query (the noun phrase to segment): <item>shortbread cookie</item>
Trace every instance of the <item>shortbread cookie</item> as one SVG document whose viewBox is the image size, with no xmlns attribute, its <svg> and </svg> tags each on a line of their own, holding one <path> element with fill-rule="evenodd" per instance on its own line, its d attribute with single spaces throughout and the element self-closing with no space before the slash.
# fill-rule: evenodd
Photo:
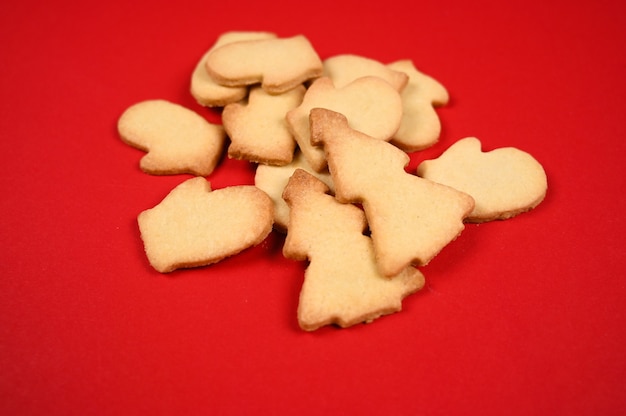
<svg viewBox="0 0 626 416">
<path fill-rule="evenodd" d="M 401 92 L 403 107 L 403 117 L 400 127 L 390 142 L 407 152 L 413 152 L 430 147 L 438 141 L 441 133 L 441 122 L 435 108 L 446 105 L 449 100 L 449 95 L 445 87 L 432 77 L 421 72 L 416 68 L 411 60 L 401 60 L 388 65 L 388 68 L 403 72 L 408 75 L 409 79 L 407 86 Z"/>
<path fill-rule="evenodd" d="M 412 175 L 404 170 L 410 159 L 406 153 L 389 143 L 372 138 L 349 127 L 346 117 L 341 114 L 324 109 L 312 109 L 311 114 L 311 139 L 313 144 L 323 145 L 334 184 L 336 197 L 342 203 L 361 203 L 369 224 L 377 260 L 382 273 L 387 276 L 395 275 L 409 265 L 425 265 L 445 246 L 459 235 L 465 227 L 463 221 L 475 206 L 471 196 L 446 186 Z"/>
<path fill-rule="evenodd" d="M 208 73 L 206 69 L 206 61 L 209 54 L 215 49 L 221 46 L 231 43 L 241 41 L 268 39 L 277 38 L 276 34 L 268 32 L 262 32 L 234 31 L 224 33 L 218 38 L 216 42 L 200 59 L 192 73 L 190 87 L 190 92 L 199 104 L 208 107 L 222 107 L 230 103 L 236 102 L 245 98 L 248 93 L 248 87 L 229 87 L 221 85 L 215 82 Z"/>
<path fill-rule="evenodd" d="M 402 116 L 402 105 L 400 95 L 389 83 L 377 77 L 367 76 L 358 79 L 341 88 L 335 88 L 330 78 L 324 77 L 317 79 L 308 89 L 300 106 L 287 113 L 287 123 L 299 146 L 308 162 L 315 171 L 322 171 L 327 167 L 323 149 L 312 145 L 310 139 L 309 113 L 314 107 L 324 108 L 344 114 L 352 128 L 380 140 L 389 140 L 396 132 L 399 127 Z"/>
<path fill-rule="evenodd" d="M 121 139 L 131 146 L 147 152 L 140 160 L 140 167 L 144 172 L 155 175 L 163 175 L 187 173 L 199 176 L 206 176 L 212 173 L 222 156 L 225 140 L 225 132 L 222 126 L 211 123 L 195 112 L 182 106 L 163 100 L 148 100 L 130 106 L 121 116 L 118 121 L 118 129 Z"/>
<path fill-rule="evenodd" d="M 289 208 L 282 196 L 284 189 L 293 173 L 298 169 L 304 170 L 317 178 L 327 185 L 332 192 L 334 188 L 330 174 L 327 169 L 322 172 L 317 172 L 312 169 L 300 151 L 297 151 L 294 156 L 292 162 L 284 166 L 274 166 L 259 164 L 255 173 L 255 185 L 260 189 L 267 193 L 274 202 L 274 228 L 280 232 L 286 232 L 289 220 Z"/>
<path fill-rule="evenodd" d="M 285 189 L 284 197 L 291 209 L 290 224 L 283 251 L 287 258 L 310 262 L 306 269 L 297 312 L 299 325 L 303 330 L 312 331 L 325 325 L 334 324 L 344 327 L 372 321 L 380 316 L 400 311 L 402 307 L 402 300 L 408 295 L 422 289 L 425 277 L 416 269 L 409 266 L 390 278 L 383 276 L 377 268 L 371 239 L 364 234 L 367 224 L 363 211 L 354 205 L 340 203 L 328 194 L 329 190 L 325 184 L 303 170 L 297 169 Z"/>
<path fill-rule="evenodd" d="M 228 156 L 235 159 L 241 159 L 263 164 L 280 165 L 291 163 L 296 145 L 295 139 L 287 127 L 286 113 L 300 105 L 306 90 L 302 84 L 298 86 L 284 93 L 275 95 L 269 94 L 259 86 L 252 87 L 247 102 L 232 103 L 225 107 L 222 114 L 223 125 L 231 141 L 228 150 Z"/>
<path fill-rule="evenodd" d="M 324 67 L 324 75 L 330 77 L 336 88 L 342 88 L 357 79 L 366 76 L 376 76 L 383 79 L 388 82 L 399 92 L 405 88 L 409 79 L 408 75 L 402 71 L 396 70 L 376 60 L 352 54 L 343 54 L 328 58 L 323 61 Z"/>
<path fill-rule="evenodd" d="M 321 76 L 323 72 L 323 63 L 307 38 L 303 34 L 288 38 L 267 39 L 235 42 L 214 49 L 207 57 L 205 66 L 209 75 L 218 83 L 228 86 L 245 86 L 260 83 L 265 90 L 272 94 L 279 94 L 289 90 L 307 81 Z"/>
<path fill-rule="evenodd" d="M 176 269 L 202 266 L 215 263 L 262 242 L 272 230 L 273 206 L 271 199 L 264 192 L 253 186 L 247 185 L 232 186 L 212 191 L 210 184 L 205 178 L 197 177 L 185 181 L 172 190 L 158 205 L 139 214 L 138 222 L 146 254 L 151 265 L 159 272 L 167 273 Z"/>
<path fill-rule="evenodd" d="M 466 220 L 472 222 L 482 222 L 507 219 L 534 208 L 543 201 L 547 191 L 547 176 L 542 166 L 532 155 L 513 147 L 500 148 L 487 152 L 481 150 L 481 142 L 476 137 L 469 137 L 460 140 L 451 146 L 437 159 L 424 161 L 417 167 L 417 174 L 424 178 L 453 187 L 471 195 L 475 201 L 475 208 Z"/>
</svg>

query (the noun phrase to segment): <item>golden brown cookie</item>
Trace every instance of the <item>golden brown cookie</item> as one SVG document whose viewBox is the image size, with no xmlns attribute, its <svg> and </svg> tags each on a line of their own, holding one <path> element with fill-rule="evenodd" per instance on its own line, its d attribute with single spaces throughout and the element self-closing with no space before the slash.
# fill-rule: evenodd
<svg viewBox="0 0 626 416">
<path fill-rule="evenodd" d="M 399 311 L 402 307 L 402 300 L 408 295 L 422 289 L 425 277 L 416 269 L 411 267 L 404 268 L 391 278 L 383 276 L 378 269 L 371 240 L 364 233 L 367 225 L 363 211 L 351 204 L 341 204 L 328 194 L 329 189 L 325 184 L 305 171 L 299 169 L 294 172 L 284 192 L 284 197 L 291 209 L 289 228 L 283 251 L 286 257 L 302 261 L 309 260 L 300 295 L 298 309 L 298 320 L 300 327 L 310 332 L 330 323 L 345 327 L 364 322 L 370 322 L 381 316 Z"/>
<path fill-rule="evenodd" d="M 202 266 L 215 263 L 262 242 L 272 230 L 273 216 L 273 205 L 271 199 L 264 192 L 253 186 L 246 185 L 232 186 L 212 191 L 210 184 L 205 178 L 197 177 L 185 181 L 172 190 L 158 205 L 139 214 L 138 222 L 146 254 L 151 265 L 159 272 L 166 273 L 176 269 Z"/>
<path fill-rule="evenodd" d="M 225 133 L 222 126 L 210 123 L 200 115 L 189 109 L 165 100 L 147 100 L 133 105 L 124 111 L 118 121 L 118 131 L 122 140 L 129 145 L 147 152 L 140 160 L 140 167 L 144 172 L 155 175 L 162 175 L 187 173 L 199 176 L 206 176 L 212 173 L 222 156 L 225 140 Z"/>
<path fill-rule="evenodd" d="M 534 208 L 543 201 L 547 191 L 547 176 L 541 164 L 528 153 L 513 147 L 500 148 L 487 152 L 483 152 L 480 140 L 474 137 L 470 137 L 459 140 L 451 146 L 440 156 L 436 159 L 424 161 L 418 166 L 417 174 L 427 179 L 456 188 L 472 196 L 475 201 L 475 207 L 467 219 L 470 222 L 482 222 L 507 219 Z"/>
<path fill-rule="evenodd" d="M 316 172 L 309 165 L 301 152 L 297 151 L 294 156 L 292 162 L 284 166 L 258 165 L 255 174 L 255 186 L 267 193 L 274 202 L 274 228 L 280 232 L 286 232 L 289 220 L 289 207 L 282 198 L 283 192 L 290 178 L 297 169 L 301 169 L 311 174 L 323 182 L 330 188 L 331 192 L 334 188 L 330 174 L 327 169 L 322 172 Z"/>
<path fill-rule="evenodd" d="M 205 66 L 209 75 L 221 85 L 238 87 L 260 83 L 267 92 L 273 94 L 280 94 L 323 74 L 323 63 L 309 41 L 305 36 L 299 35 L 288 38 L 266 39 L 234 42 L 222 46 L 213 50 L 207 57 Z"/>
<path fill-rule="evenodd" d="M 449 95 L 444 86 L 432 77 L 421 72 L 416 68 L 411 60 L 401 60 L 387 65 L 388 68 L 405 73 L 409 77 L 408 83 L 401 93 L 403 108 L 403 117 L 399 128 L 391 142 L 406 152 L 413 152 L 430 147 L 438 141 L 441 133 L 441 122 L 435 108 L 445 105 L 449 102 Z"/>
<path fill-rule="evenodd" d="M 323 146 L 335 188 L 336 198 L 342 203 L 361 203 L 368 221 L 378 264 L 382 273 L 387 276 L 395 275 L 410 264 L 425 265 L 449 243 L 459 235 L 464 228 L 463 221 L 475 206 L 471 196 L 449 187 L 407 173 L 404 169 L 409 161 L 408 155 L 391 144 L 368 136 L 349 127 L 346 116 L 329 110 L 320 108 L 311 110 L 311 139 L 313 144 Z"/>
<path fill-rule="evenodd" d="M 208 107 L 221 107 L 244 99 L 248 93 L 248 87 L 229 87 L 219 84 L 213 80 L 206 70 L 206 61 L 209 54 L 215 49 L 219 47 L 233 42 L 277 38 L 276 34 L 268 32 L 238 31 L 225 32 L 218 38 L 216 42 L 201 58 L 194 69 L 192 73 L 190 85 L 190 92 L 199 104 Z"/>
<path fill-rule="evenodd" d="M 342 54 L 328 58 L 323 61 L 324 67 L 324 75 L 331 79 L 336 88 L 342 88 L 357 79 L 366 76 L 376 76 L 390 83 L 399 92 L 403 90 L 407 84 L 409 79 L 408 75 L 401 71 L 393 69 L 393 68 L 373 59 L 351 54 Z"/>
<path fill-rule="evenodd" d="M 227 105 L 224 109 L 222 115 L 223 125 L 231 141 L 228 150 L 228 156 L 235 159 L 242 159 L 257 163 L 281 166 L 291 162 L 296 145 L 295 139 L 287 127 L 286 113 L 301 104 L 306 88 L 300 85 L 282 94 L 269 94 L 259 86 L 251 87 L 248 100 Z"/>
<path fill-rule="evenodd" d="M 323 149 L 311 144 L 309 117 L 310 110 L 317 107 L 325 108 L 342 113 L 348 118 L 351 127 L 380 140 L 390 140 L 399 127 L 402 116 L 402 105 L 400 94 L 388 83 L 380 78 L 372 76 L 358 78 L 342 88 L 336 88 L 330 78 L 324 77 L 317 79 L 308 89 L 300 106 L 287 113 L 287 123 L 307 161 L 314 170 L 321 171 L 326 168 L 326 161 Z"/>
</svg>

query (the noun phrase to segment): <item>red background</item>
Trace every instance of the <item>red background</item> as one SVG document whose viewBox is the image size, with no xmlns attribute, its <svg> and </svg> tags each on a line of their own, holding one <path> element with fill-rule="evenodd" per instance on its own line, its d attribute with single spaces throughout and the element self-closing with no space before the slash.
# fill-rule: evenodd
<svg viewBox="0 0 626 416">
<path fill-rule="evenodd" d="M 615 1 L 431 1 L 418 3 L 298 2 L 124 1 L 81 2 L 10 0 L 0 5 L 0 156 L 0 413 L 9 415 L 220 414 L 355 414 L 612 415 L 626 408 L 626 263 L 624 259 L 625 68 L 626 3 Z M 407 58 L 448 87 L 452 102 L 439 112 L 444 127 L 440 142 L 430 150 L 412 155 L 410 170 L 464 136 L 478 136 L 487 150 L 513 145 L 532 154 L 544 165 L 550 183 L 547 198 L 536 210 L 507 221 L 470 226 L 423 270 L 428 286 L 405 300 L 403 312 L 345 330 L 329 327 L 307 334 L 297 327 L 296 310 L 304 265 L 281 257 L 282 237 L 273 233 L 261 246 L 211 267 L 162 275 L 152 270 L 145 258 L 136 223 L 136 214 L 155 205 L 186 176 L 156 177 L 141 173 L 137 164 L 143 153 L 120 142 L 115 121 L 127 106 L 146 99 L 163 98 L 191 107 L 215 122 L 219 116 L 198 106 L 189 94 L 189 77 L 198 59 L 221 33 L 232 30 L 268 30 L 283 36 L 306 34 L 322 58 L 348 52 L 388 62 Z M 214 188 L 253 181 L 253 170 L 247 163 L 225 160 L 210 178 Z"/>
</svg>

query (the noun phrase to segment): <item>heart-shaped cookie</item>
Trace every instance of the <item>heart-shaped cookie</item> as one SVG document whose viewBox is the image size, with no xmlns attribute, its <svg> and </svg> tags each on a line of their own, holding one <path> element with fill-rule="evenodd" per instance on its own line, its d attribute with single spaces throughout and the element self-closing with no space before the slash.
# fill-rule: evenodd
<svg viewBox="0 0 626 416">
<path fill-rule="evenodd" d="M 205 178 L 197 177 L 185 181 L 172 190 L 158 205 L 139 214 L 138 222 L 146 254 L 151 265 L 159 272 L 166 273 L 176 269 L 201 266 L 211 264 L 238 253 L 263 241 L 272 230 L 273 222 L 273 204 L 268 195 L 254 186 L 246 185 L 232 186 L 212 191 L 210 184 Z"/>
<path fill-rule="evenodd" d="M 545 197 L 547 190 L 547 177 L 541 164 L 528 153 L 513 147 L 500 148 L 487 152 L 481 150 L 481 142 L 476 137 L 468 137 L 458 141 L 447 149 L 439 158 L 422 162 L 417 169 L 417 174 L 422 177 L 454 188 L 473 196 L 476 206 L 466 221 L 471 222 L 483 222 L 501 219 L 507 219 L 536 207 Z"/>
</svg>

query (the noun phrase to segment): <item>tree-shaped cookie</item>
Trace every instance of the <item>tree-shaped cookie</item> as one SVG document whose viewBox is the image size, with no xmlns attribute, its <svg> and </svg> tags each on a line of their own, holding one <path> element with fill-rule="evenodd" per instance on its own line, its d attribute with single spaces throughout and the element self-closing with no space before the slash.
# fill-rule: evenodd
<svg viewBox="0 0 626 416">
<path fill-rule="evenodd" d="M 547 191 L 547 177 L 541 164 L 530 154 L 514 147 L 499 148 L 488 152 L 482 152 L 480 139 L 469 137 L 460 140 L 451 146 L 437 159 L 424 161 L 418 166 L 417 174 L 427 179 L 456 188 L 471 195 L 475 201 L 475 207 L 467 220 L 473 222 L 483 222 L 502 219 L 507 219 L 534 208 L 543 201 Z"/>
<path fill-rule="evenodd" d="M 124 111 L 118 121 L 118 131 L 122 140 L 129 145 L 147 152 L 140 160 L 140 168 L 147 173 L 157 175 L 178 174 L 187 173 L 199 176 L 206 176 L 212 173 L 221 158 L 225 140 L 225 132 L 222 126 L 210 123 L 200 115 L 189 109 L 165 100 L 148 100 L 133 105 Z"/>
<path fill-rule="evenodd" d="M 438 141 L 441 131 L 441 122 L 435 108 L 445 105 L 449 102 L 449 94 L 443 85 L 433 78 L 418 70 L 411 60 L 400 60 L 387 65 L 388 68 L 405 73 L 409 78 L 408 83 L 401 93 L 403 108 L 403 116 L 400 127 L 390 142 L 407 152 L 422 150 L 433 145 Z"/>
<path fill-rule="evenodd" d="M 146 254 L 151 265 L 159 272 L 166 273 L 176 269 L 201 266 L 215 263 L 262 242 L 272 230 L 273 220 L 273 205 L 269 196 L 254 186 L 246 185 L 232 186 L 212 191 L 210 184 L 205 178 L 197 177 L 185 181 L 172 190 L 158 205 L 139 214 L 138 222 Z"/>
<path fill-rule="evenodd" d="M 301 105 L 287 113 L 287 122 L 289 127 L 306 159 L 314 170 L 321 171 L 327 167 L 323 149 L 311 144 L 309 117 L 311 109 L 318 107 L 340 112 L 346 116 L 351 127 L 380 140 L 390 140 L 399 127 L 402 114 L 402 104 L 399 92 L 387 82 L 378 77 L 367 76 L 356 79 L 342 88 L 336 88 L 330 78 L 324 77 L 318 79 L 308 88 Z"/>
<path fill-rule="evenodd" d="M 223 125 L 231 141 L 228 150 L 229 157 L 258 163 L 281 166 L 291 162 L 296 145 L 295 139 L 287 127 L 286 113 L 296 107 L 301 103 L 306 90 L 302 84 L 282 94 L 269 94 L 259 86 L 252 87 L 249 94 L 248 100 L 230 104 L 225 107 L 222 113 L 222 119 Z"/>
<path fill-rule="evenodd" d="M 291 210 L 289 228 L 283 251 L 286 257 L 303 261 L 308 259 L 310 262 L 306 270 L 298 307 L 298 320 L 301 328 L 311 331 L 328 324 L 335 324 L 346 327 L 363 322 L 369 322 L 381 316 L 402 310 L 402 299 L 424 287 L 424 277 L 417 269 L 407 266 L 391 278 L 383 276 L 378 269 L 370 238 L 363 234 L 367 226 L 363 211 L 351 204 L 341 204 L 328 194 L 328 186 L 305 171 L 299 169 L 294 172 L 284 192 L 284 197 Z"/>
<path fill-rule="evenodd" d="M 330 171 L 335 187 L 336 198 L 342 203 L 362 203 L 368 222 L 379 267 L 383 274 L 390 276 L 398 273 L 410 264 L 425 265 L 446 245 L 457 237 L 464 228 L 463 219 L 472 211 L 474 204 L 472 197 L 454 189 L 408 173 L 403 169 L 409 162 L 408 155 L 390 143 L 374 139 L 349 127 L 346 117 L 341 114 L 324 109 L 312 109 L 311 114 L 311 143 L 323 146 L 327 157 Z"/>
<path fill-rule="evenodd" d="M 267 92 L 274 94 L 279 94 L 289 90 L 311 79 L 321 76 L 323 72 L 322 61 L 306 37 L 301 35 L 287 38 L 265 39 L 234 42 L 216 48 L 207 56 L 205 66 L 210 77 L 220 84 L 228 86 L 245 86 L 260 83 Z"/>
</svg>

